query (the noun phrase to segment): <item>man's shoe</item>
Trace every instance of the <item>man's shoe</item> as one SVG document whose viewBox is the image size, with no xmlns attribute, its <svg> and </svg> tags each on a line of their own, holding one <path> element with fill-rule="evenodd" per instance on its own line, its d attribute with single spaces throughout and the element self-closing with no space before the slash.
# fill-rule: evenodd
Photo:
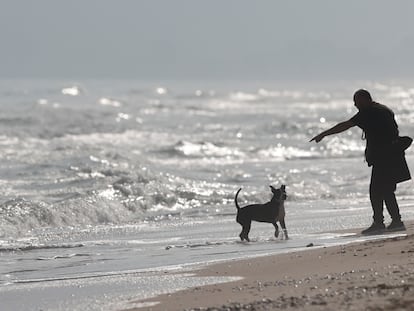
<svg viewBox="0 0 414 311">
<path fill-rule="evenodd" d="M 384 232 L 385 230 L 385 225 L 382 223 L 376 223 L 374 222 L 370 227 L 362 231 L 361 234 L 366 235 L 371 235 L 380 234 Z"/>
<path fill-rule="evenodd" d="M 390 225 L 387 228 L 388 231 L 406 231 L 406 228 L 403 222 L 401 221 L 392 221 Z"/>
</svg>

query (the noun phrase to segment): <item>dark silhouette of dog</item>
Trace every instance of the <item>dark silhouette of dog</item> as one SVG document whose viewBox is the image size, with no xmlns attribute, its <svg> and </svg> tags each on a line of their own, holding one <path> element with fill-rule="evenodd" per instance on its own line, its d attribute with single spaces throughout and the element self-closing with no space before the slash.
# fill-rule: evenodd
<svg viewBox="0 0 414 311">
<path fill-rule="evenodd" d="M 287 198 L 286 190 L 286 186 L 282 185 L 279 189 L 270 186 L 273 196 L 269 202 L 262 204 L 252 204 L 241 208 L 237 202 L 237 198 L 241 188 L 237 192 L 235 196 L 235 203 L 237 210 L 237 214 L 236 221 L 242 226 L 242 230 L 239 236 L 242 241 L 250 241 L 248 235 L 251 228 L 251 222 L 254 221 L 270 223 L 275 227 L 275 237 L 279 237 L 279 230 L 277 222 L 279 222 L 283 230 L 286 239 L 288 239 L 288 235 L 285 223 L 285 213 L 284 202 Z"/>
</svg>

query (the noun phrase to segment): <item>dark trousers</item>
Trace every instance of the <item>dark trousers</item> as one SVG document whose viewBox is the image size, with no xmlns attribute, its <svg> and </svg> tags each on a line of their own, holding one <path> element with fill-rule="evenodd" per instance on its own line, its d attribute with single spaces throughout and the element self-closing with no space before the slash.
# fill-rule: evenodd
<svg viewBox="0 0 414 311">
<path fill-rule="evenodd" d="M 370 198 L 373 211 L 373 218 L 375 223 L 384 223 L 383 209 L 384 201 L 386 206 L 387 210 L 393 221 L 400 221 L 401 218 L 397 201 L 395 195 L 396 183 L 390 174 L 389 169 L 374 165 L 372 168 L 371 180 L 370 185 Z"/>
</svg>

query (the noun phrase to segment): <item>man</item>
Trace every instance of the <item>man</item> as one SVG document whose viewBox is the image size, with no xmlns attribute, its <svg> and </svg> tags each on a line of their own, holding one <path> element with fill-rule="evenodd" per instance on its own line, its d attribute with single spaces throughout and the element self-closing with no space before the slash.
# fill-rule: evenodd
<svg viewBox="0 0 414 311">
<path fill-rule="evenodd" d="M 396 184 L 411 179 L 410 173 L 405 158 L 404 150 L 409 146 L 400 146 L 398 126 L 394 118 L 394 114 L 389 108 L 384 105 L 374 102 L 369 92 L 362 88 L 354 93 L 354 102 L 359 112 L 347 121 L 341 122 L 311 139 L 311 141 L 319 142 L 326 136 L 343 132 L 354 126 L 360 127 L 363 131 L 366 142 L 365 156 L 368 166 L 372 166 L 372 171 L 369 191 L 370 195 L 370 199 L 373 211 L 373 223 L 369 228 L 362 231 L 362 234 L 374 234 L 379 233 L 385 230 L 383 211 L 383 203 L 385 202 L 386 207 L 392 219 L 391 224 L 386 228 L 391 231 L 402 231 L 406 230 L 404 224 L 401 220 L 398 204 L 395 196 Z"/>
</svg>

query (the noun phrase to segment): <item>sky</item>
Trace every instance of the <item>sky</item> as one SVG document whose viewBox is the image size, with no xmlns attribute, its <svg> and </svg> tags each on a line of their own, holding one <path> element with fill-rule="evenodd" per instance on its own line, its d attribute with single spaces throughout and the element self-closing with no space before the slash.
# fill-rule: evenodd
<svg viewBox="0 0 414 311">
<path fill-rule="evenodd" d="M 414 1 L 408 0 L 301 0 L 204 0 L 73 0 L 69 1 L 49 0 L 0 0 L 0 78 L 71 78 L 182 79 L 354 79 L 412 78 L 414 73 Z"/>
</svg>

